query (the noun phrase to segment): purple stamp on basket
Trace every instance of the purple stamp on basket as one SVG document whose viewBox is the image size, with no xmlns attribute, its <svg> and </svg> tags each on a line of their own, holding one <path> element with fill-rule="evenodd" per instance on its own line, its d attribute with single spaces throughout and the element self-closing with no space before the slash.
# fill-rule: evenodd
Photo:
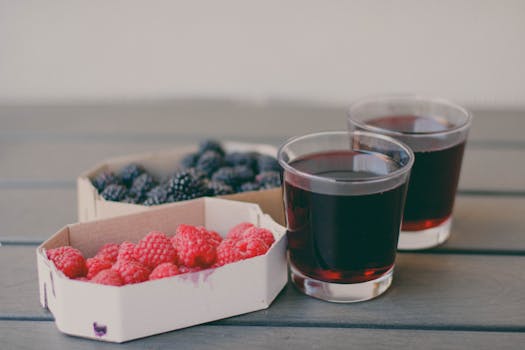
<svg viewBox="0 0 525 350">
<path fill-rule="evenodd" d="M 93 329 L 96 336 L 101 337 L 107 334 L 107 327 L 106 325 L 98 324 L 97 322 L 93 322 Z"/>
</svg>

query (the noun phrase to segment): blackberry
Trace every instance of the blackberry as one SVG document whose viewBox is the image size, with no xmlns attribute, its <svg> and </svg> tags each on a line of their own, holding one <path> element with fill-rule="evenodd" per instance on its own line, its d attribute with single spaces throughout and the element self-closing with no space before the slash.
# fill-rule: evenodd
<svg viewBox="0 0 525 350">
<path fill-rule="evenodd" d="M 139 176 L 134 180 L 129 192 L 132 197 L 137 198 L 139 201 L 146 196 L 146 195 L 151 189 L 157 185 L 156 181 L 154 180 L 152 176 L 147 173 L 143 173 L 143 174 Z"/>
<path fill-rule="evenodd" d="M 208 177 L 219 168 L 223 165 L 223 159 L 222 155 L 217 152 L 212 150 L 208 150 L 203 153 L 199 158 L 196 165 L 196 169 L 202 172 L 208 176 Z"/>
<path fill-rule="evenodd" d="M 149 206 L 162 204 L 167 202 L 168 194 L 167 190 L 165 186 L 159 185 L 150 190 L 146 195 L 146 199 L 143 203 L 144 205 Z"/>
<path fill-rule="evenodd" d="M 225 152 L 221 145 L 219 141 L 209 139 L 202 141 L 199 145 L 199 153 L 202 154 L 207 151 L 210 150 L 215 151 L 221 155 L 222 156 L 224 156 Z"/>
<path fill-rule="evenodd" d="M 137 164 L 132 163 L 128 165 L 121 170 L 119 174 L 121 180 L 123 184 L 129 188 L 132 185 L 134 180 L 139 176 L 145 172 L 144 168 Z"/>
<path fill-rule="evenodd" d="M 199 158 L 199 154 L 195 153 L 190 153 L 183 157 L 181 161 L 180 162 L 180 166 L 184 169 L 195 167 L 196 164 Z"/>
<path fill-rule="evenodd" d="M 115 184 L 119 184 L 119 180 L 117 176 L 111 172 L 107 171 L 105 171 L 100 173 L 91 181 L 94 186 L 98 191 L 100 194 L 108 185 Z"/>
<path fill-rule="evenodd" d="M 257 165 L 259 174 L 260 173 L 268 171 L 276 171 L 280 172 L 281 168 L 278 162 L 274 157 L 267 155 L 259 155 L 257 159 Z"/>
<path fill-rule="evenodd" d="M 177 202 L 178 200 L 175 196 L 171 195 L 169 195 L 166 200 L 166 203 L 170 203 Z"/>
<path fill-rule="evenodd" d="M 207 191 L 207 186 L 205 181 L 199 174 L 194 171 L 188 170 L 184 170 L 176 174 L 168 180 L 166 185 L 167 189 L 168 195 L 172 195 L 176 201 L 180 200 L 184 200 L 191 199 L 199 197 L 206 195 Z"/>
<path fill-rule="evenodd" d="M 256 191 L 260 190 L 261 188 L 259 184 L 255 182 L 248 182 L 244 183 L 238 188 L 239 192 L 243 192 Z"/>
<path fill-rule="evenodd" d="M 252 169 L 256 169 L 258 153 L 254 152 L 232 152 L 234 153 L 229 153 L 225 155 L 224 159 L 227 165 L 231 166 L 242 165 L 246 165 Z"/>
<path fill-rule="evenodd" d="M 121 200 L 121 202 L 126 203 L 133 204 L 137 204 L 140 202 L 137 199 L 137 198 L 129 196 L 128 194 L 126 197 Z"/>
<path fill-rule="evenodd" d="M 197 198 L 202 197 L 206 195 L 206 192 L 204 192 L 200 194 L 184 193 L 178 193 L 178 194 L 173 196 L 174 202 L 190 200 Z"/>
<path fill-rule="evenodd" d="M 252 169 L 245 165 L 241 165 L 233 167 L 233 169 L 237 183 L 242 183 L 247 182 L 253 180 L 253 179 L 255 175 L 254 171 Z"/>
<path fill-rule="evenodd" d="M 261 187 L 262 188 L 267 189 L 279 187 L 281 186 L 281 176 L 280 172 L 274 171 L 268 171 L 260 173 L 256 176 L 256 180 L 257 182 Z"/>
<path fill-rule="evenodd" d="M 121 185 L 115 184 L 110 184 L 102 191 L 101 196 L 105 199 L 109 201 L 121 201 L 127 195 L 127 191 L 126 187 Z"/>
<path fill-rule="evenodd" d="M 239 183 L 236 177 L 236 174 L 233 167 L 223 167 L 219 169 L 212 175 L 212 181 L 221 182 L 231 186 L 235 186 Z"/>
<path fill-rule="evenodd" d="M 215 196 L 232 194 L 234 193 L 234 189 L 230 186 L 224 183 L 214 181 L 210 181 L 208 184 L 208 194 L 211 196 Z"/>
</svg>

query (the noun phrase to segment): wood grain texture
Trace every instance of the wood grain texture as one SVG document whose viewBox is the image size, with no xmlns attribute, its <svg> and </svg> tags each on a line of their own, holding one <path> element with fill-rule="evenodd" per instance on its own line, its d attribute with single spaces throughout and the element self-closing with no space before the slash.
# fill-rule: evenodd
<svg viewBox="0 0 525 350">
<path fill-rule="evenodd" d="M 43 183 L 56 181 L 67 182 L 69 186 L 74 186 L 74 182 L 77 176 L 83 172 L 106 159 L 117 156 L 167 149 L 183 145 L 196 144 L 200 139 L 188 139 L 174 140 L 152 141 L 141 142 L 127 140 L 120 142 L 95 141 L 86 139 L 74 140 L 20 140 L 0 141 L 0 186 L 8 186 L 19 187 L 26 183 Z M 467 190 L 518 191 L 522 193 L 525 191 L 525 162 L 517 161 L 525 158 L 525 149 L 492 149 L 478 148 L 468 146 L 466 151 L 459 186 L 460 190 Z M 263 143 L 269 140 L 258 140 Z M 244 139 L 234 138 L 242 142 Z"/>
<path fill-rule="evenodd" d="M 374 301 L 362 303 L 340 305 L 317 300 L 303 296 L 290 285 L 270 310 L 244 315 L 230 320 L 236 322 L 253 322 L 258 324 L 293 323 L 304 325 L 362 325 L 368 327 L 374 327 L 378 325 L 389 325 L 413 327 L 443 327 L 447 329 L 465 326 L 480 327 L 516 327 L 522 331 L 525 324 L 525 295 L 519 287 L 525 283 L 523 271 L 525 267 L 525 259 L 520 257 L 398 254 L 394 281 L 391 289 Z"/>
<path fill-rule="evenodd" d="M 461 173 L 460 181 L 458 186 L 460 190 L 483 190 L 506 191 L 510 192 L 515 191 L 525 193 L 525 149 L 520 150 L 516 149 L 476 149 L 467 147 L 464 157 Z"/>
<path fill-rule="evenodd" d="M 232 318 L 221 322 L 234 325 L 256 325 L 347 326 L 376 327 L 380 326 L 429 327 L 471 327 L 525 330 L 525 298 L 519 286 L 525 282 L 525 261 L 524 257 L 416 254 L 399 254 L 393 286 L 386 294 L 370 302 L 343 305 L 324 302 L 303 295 L 290 285 L 285 289 L 269 309 Z M 0 317 L 34 317 L 51 320 L 51 315 L 42 309 L 38 303 L 37 277 L 34 247 L 0 247 L 0 266 L 14 266 L 8 269 L 0 269 Z"/>
<path fill-rule="evenodd" d="M 525 211 L 525 197 L 462 196 L 457 196 L 454 212 L 454 222 L 450 239 L 446 244 L 434 250 L 449 250 L 478 251 L 500 251 L 525 252 L 525 221 L 522 216 Z M 70 188 L 44 189 L 33 188 L 19 189 L 0 189 L 0 211 L 2 219 L 0 223 L 0 242 L 16 242 L 20 243 L 29 242 L 40 242 L 48 238 L 62 226 L 77 221 L 75 189 Z"/>
<path fill-rule="evenodd" d="M 442 246 L 434 250 L 459 250 L 508 251 L 525 252 L 525 197 L 518 197 L 468 196 L 457 196 L 454 211 L 454 219 L 449 240 Z"/>
<path fill-rule="evenodd" d="M 76 191 L 70 188 L 42 189 L 37 188 L 15 189 L 8 189 L 2 188 L 0 192 L 0 242 L 18 242 L 43 241 L 53 233 L 68 223 L 72 223 L 77 221 L 77 206 Z"/>
<path fill-rule="evenodd" d="M 222 136 L 243 135 L 250 137 L 282 137 L 322 130 L 338 130 L 346 128 L 346 106 L 334 106 L 314 104 L 303 102 L 270 101 L 262 103 L 255 103 L 246 101 L 183 99 L 168 101 L 157 101 L 153 103 L 124 103 L 89 105 L 68 105 L 0 106 L 0 121 L 2 128 L 0 135 L 7 136 L 41 136 L 43 132 L 53 135 L 66 133 L 107 135 L 108 136 L 130 134 L 193 135 L 199 136 L 218 135 Z M 524 144 L 525 140 L 522 131 L 525 127 L 525 111 L 517 110 L 473 110 L 474 120 L 470 136 L 472 141 L 503 141 Z"/>
<path fill-rule="evenodd" d="M 387 293 L 373 301 L 348 305 L 332 304 L 306 297 L 289 284 L 269 309 L 120 345 L 101 343 L 62 335 L 51 321 L 53 316 L 39 305 L 34 243 L 47 238 L 60 227 L 76 220 L 76 197 L 74 180 L 78 174 L 109 157 L 193 144 L 206 137 L 267 143 L 278 145 L 290 136 L 322 130 L 346 129 L 345 106 L 325 106 L 285 102 L 254 103 L 227 101 L 180 100 L 154 103 L 62 106 L 0 106 L 0 241 L 5 243 L 0 249 L 0 281 L 0 349 L 69 348 L 73 349 L 138 348 L 163 349 L 172 347 L 212 349 L 267 348 L 326 348 L 407 349 L 436 348 L 517 349 L 525 342 L 525 296 L 523 292 L 525 263 L 525 161 L 525 111 L 474 111 L 475 116 L 463 165 L 460 187 L 463 194 L 456 199 L 455 219 L 450 240 L 443 246 L 421 254 L 403 253 L 398 255 L 394 284 Z M 506 192 L 508 196 L 496 196 L 500 192 Z"/>
<path fill-rule="evenodd" d="M 191 349 L 213 350 L 222 349 L 335 349 L 375 349 L 379 350 L 396 349 L 404 350 L 417 349 L 462 349 L 469 348 L 483 350 L 502 349 L 518 349 L 525 341 L 525 333 L 515 333 L 493 332 L 489 333 L 454 331 L 379 330 L 357 329 L 308 328 L 286 327 L 245 327 L 199 326 L 158 335 L 122 344 L 112 344 L 67 336 L 60 333 L 52 322 L 34 322 L 0 321 L 0 342 L 3 350 L 15 350 L 34 349 L 36 344 L 40 344 L 42 348 L 79 350 L 90 349 Z"/>
</svg>

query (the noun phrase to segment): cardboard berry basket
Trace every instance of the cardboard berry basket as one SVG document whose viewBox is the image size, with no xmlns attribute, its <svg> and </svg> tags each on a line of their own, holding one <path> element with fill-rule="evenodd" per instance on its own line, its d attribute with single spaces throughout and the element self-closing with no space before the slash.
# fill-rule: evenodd
<svg viewBox="0 0 525 350">
<path fill-rule="evenodd" d="M 80 222 L 110 217 L 137 212 L 156 207 L 161 207 L 170 204 L 164 204 L 152 207 L 134 204 L 108 201 L 101 197 L 96 189 L 92 184 L 90 179 L 103 171 L 117 172 L 130 163 L 137 163 L 141 165 L 151 174 L 160 178 L 167 176 L 175 171 L 180 160 L 187 154 L 197 150 L 197 146 L 188 146 L 170 150 L 132 155 L 108 159 L 80 176 L 77 180 L 78 216 Z M 271 216 L 279 223 L 284 225 L 284 213 L 281 189 L 274 189 L 239 193 L 218 197 L 259 204 L 263 211 Z M 233 142 L 221 142 L 226 152 L 244 152 L 253 151 L 273 156 L 277 156 L 277 149 L 271 145 Z"/>
<path fill-rule="evenodd" d="M 146 211 L 112 218 L 68 225 L 59 231 L 37 248 L 37 257 L 40 300 L 42 306 L 49 309 L 54 316 L 57 327 L 62 333 L 105 341 L 122 342 L 267 308 L 287 283 L 286 242 L 285 229 L 254 204 L 215 198 L 204 197 L 199 199 L 167 205 Z M 173 236 L 178 224 L 202 225 L 224 236 L 229 229 L 242 221 L 250 222 L 257 226 L 267 228 L 273 233 L 275 241 L 266 254 L 219 267 L 141 283 L 116 287 L 69 279 L 46 257 L 46 249 L 70 245 L 80 250 L 86 257 L 93 256 L 101 246 L 107 243 L 120 243 L 126 240 L 137 241 L 150 231 L 157 230 Z"/>
</svg>

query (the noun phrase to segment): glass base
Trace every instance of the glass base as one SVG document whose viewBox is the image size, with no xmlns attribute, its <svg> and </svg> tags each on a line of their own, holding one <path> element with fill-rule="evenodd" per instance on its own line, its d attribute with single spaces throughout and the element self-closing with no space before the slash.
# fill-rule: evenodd
<svg viewBox="0 0 525 350">
<path fill-rule="evenodd" d="M 394 266 L 383 275 L 375 280 L 359 283 L 344 284 L 327 282 L 316 280 L 303 274 L 290 262 L 291 278 L 294 285 L 303 293 L 309 296 L 326 301 L 340 303 L 349 303 L 363 301 L 372 299 L 384 293 L 390 286 L 392 282 Z"/>
<path fill-rule="evenodd" d="M 450 233 L 452 218 L 450 217 L 440 225 L 435 227 L 418 231 L 405 231 L 401 230 L 398 245 L 398 250 L 420 250 L 435 247 L 445 242 L 450 235 Z"/>
</svg>

